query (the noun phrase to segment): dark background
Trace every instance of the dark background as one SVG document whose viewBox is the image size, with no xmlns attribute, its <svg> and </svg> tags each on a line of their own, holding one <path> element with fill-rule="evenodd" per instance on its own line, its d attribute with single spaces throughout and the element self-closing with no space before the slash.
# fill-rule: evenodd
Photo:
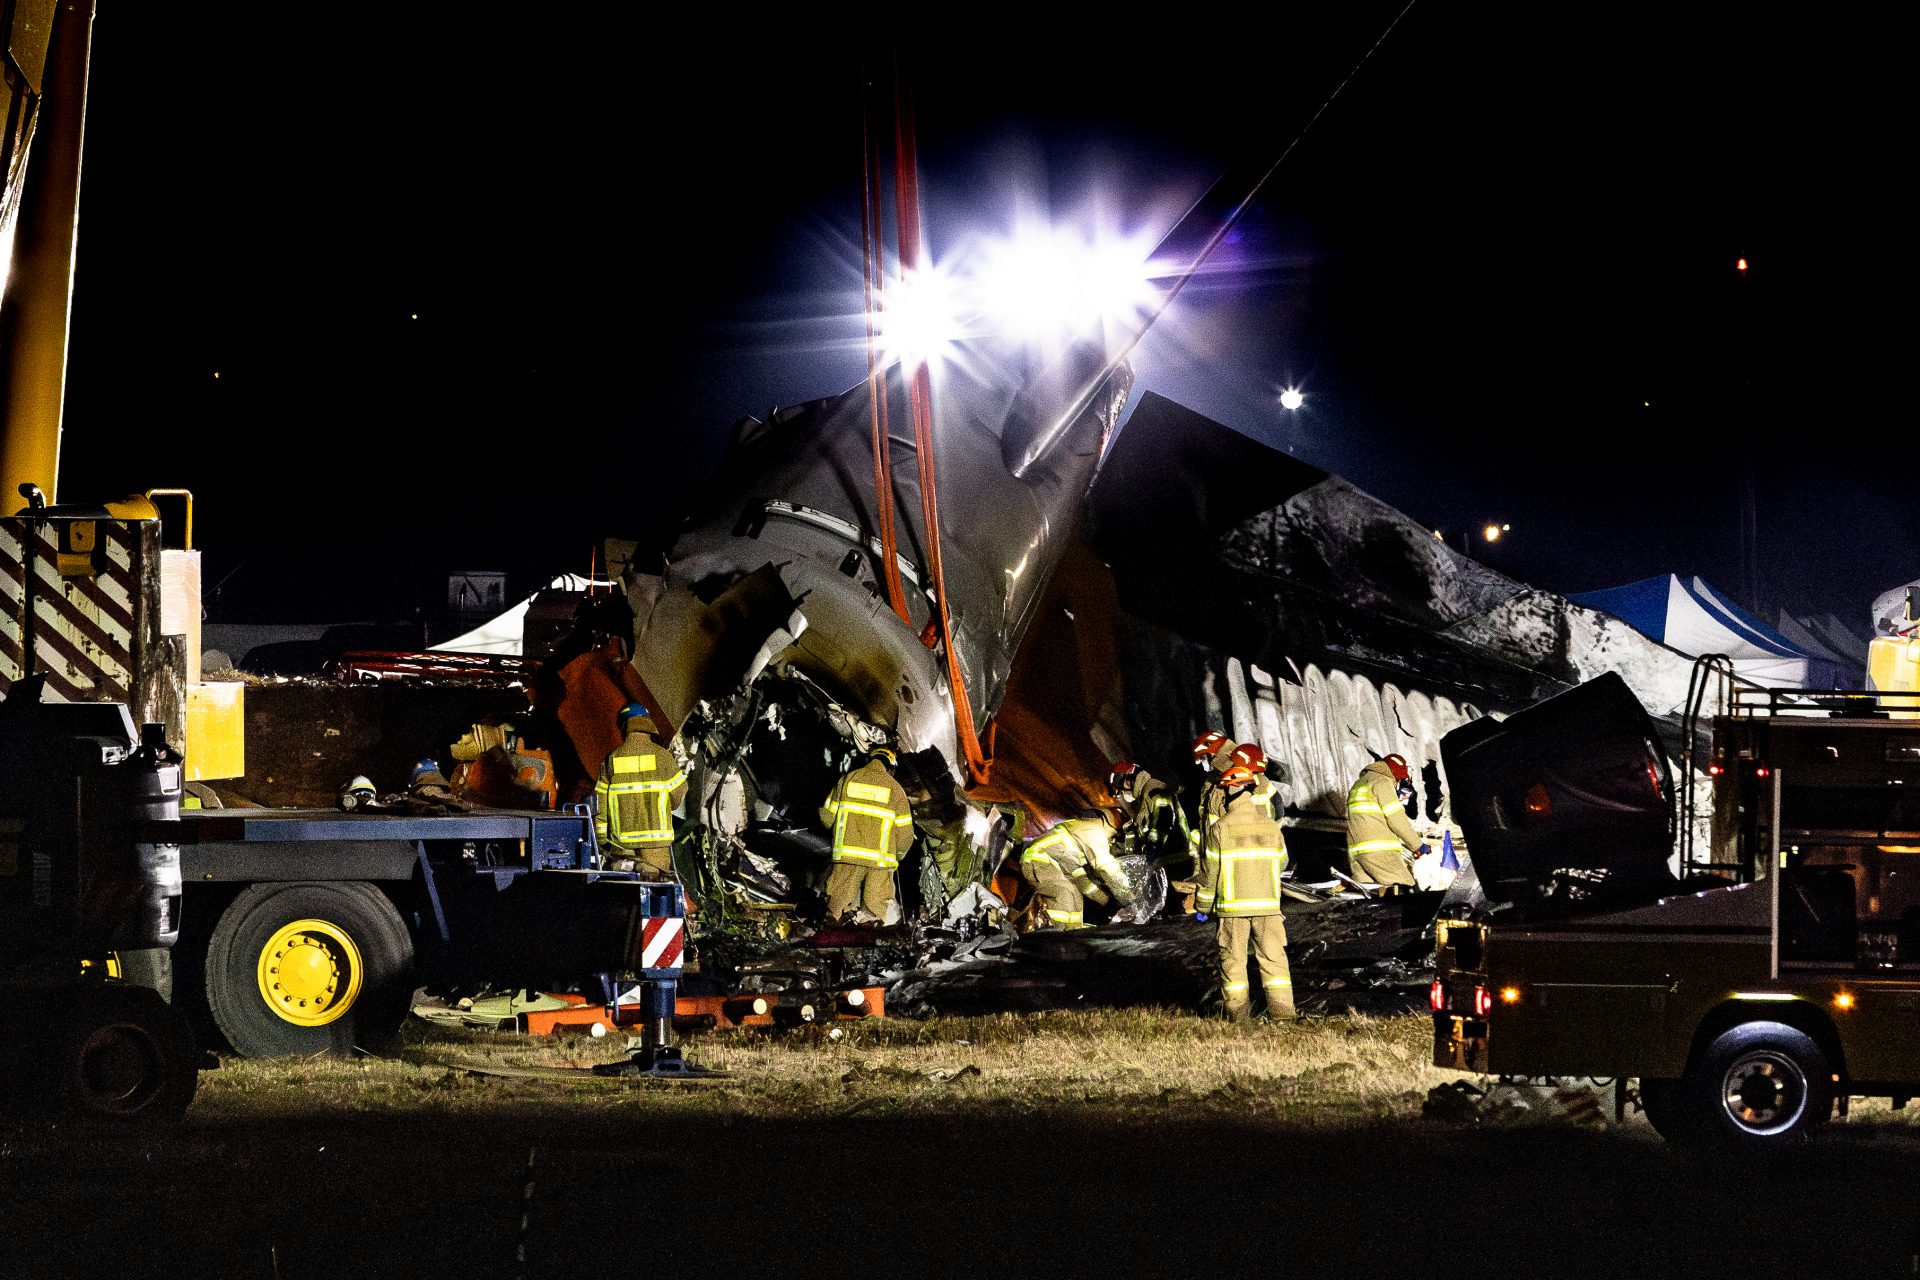
<svg viewBox="0 0 1920 1280">
<path fill-rule="evenodd" d="M 1865 20 L 1726 7 L 1328 4 L 1036 20 L 1032 11 L 953 11 L 889 31 L 872 12 L 823 19 L 716 9 L 660 19 L 624 7 L 401 4 L 343 14 L 322 6 L 169 6 L 98 0 L 60 500 L 89 502 L 165 485 L 192 488 L 210 621 L 378 620 L 441 600 L 449 570 L 507 570 L 516 597 L 557 572 L 588 572 L 600 538 L 644 536 L 714 464 L 733 419 L 845 389 L 860 379 L 860 81 L 899 49 L 917 108 L 929 250 L 942 261 L 1003 226 L 1015 186 L 1063 216 L 1095 198 L 1128 230 L 1164 230 L 1230 164 L 1287 154 L 1236 232 L 1135 352 L 1139 390 L 1156 390 L 1348 479 L 1450 537 L 1493 518 L 1514 527 L 1483 559 L 1539 586 L 1574 593 L 1664 572 L 1697 573 L 1765 610 L 1833 611 L 1863 631 L 1872 596 L 1916 577 L 1912 426 L 1893 385 L 1904 251 L 1890 33 Z M 1759 542 L 1753 602 L 1739 518 L 1750 465 Z M 1298 415 L 1276 403 L 1288 384 L 1309 396 Z"/>
</svg>

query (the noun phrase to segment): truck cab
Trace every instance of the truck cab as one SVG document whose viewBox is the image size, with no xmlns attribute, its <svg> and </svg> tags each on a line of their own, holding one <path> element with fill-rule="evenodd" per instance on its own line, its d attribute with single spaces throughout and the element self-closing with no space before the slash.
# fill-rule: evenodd
<svg viewBox="0 0 1920 1280">
<path fill-rule="evenodd" d="M 1894 713 L 1885 694 L 1736 689 L 1703 736 L 1690 714 L 1681 734 L 1689 764 L 1680 782 L 1711 788 L 1712 804 L 1696 817 L 1651 720 L 1618 676 L 1603 677 L 1497 722 L 1479 721 L 1443 738 L 1442 753 L 1486 900 L 1442 913 L 1435 925 L 1434 1060 L 1439 1066 L 1505 1077 L 1614 1077 L 1661 1134 L 1677 1145 L 1768 1146 L 1800 1138 L 1864 1095 L 1905 1103 L 1920 1087 L 1920 724 Z"/>
</svg>

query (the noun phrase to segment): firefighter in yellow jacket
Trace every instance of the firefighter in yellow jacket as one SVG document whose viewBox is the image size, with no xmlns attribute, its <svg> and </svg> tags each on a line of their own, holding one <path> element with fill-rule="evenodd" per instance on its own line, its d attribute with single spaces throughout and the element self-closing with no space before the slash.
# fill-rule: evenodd
<svg viewBox="0 0 1920 1280">
<path fill-rule="evenodd" d="M 672 879 L 671 847 L 674 837 L 672 812 L 684 798 L 687 782 L 677 758 L 654 735 L 654 726 L 647 706 L 633 701 L 618 712 L 618 723 L 625 740 L 604 761 L 595 788 L 595 831 L 607 864 L 620 870 L 638 869 Z"/>
<path fill-rule="evenodd" d="M 1033 841 L 1021 855 L 1020 868 L 1023 877 L 1032 885 L 1050 926 L 1063 929 L 1085 928 L 1084 905 L 1088 898 L 1099 904 L 1128 905 L 1131 901 L 1131 887 L 1122 866 L 1112 852 L 1113 818 L 1096 811 L 1085 811 L 1079 816 L 1059 822 Z"/>
<path fill-rule="evenodd" d="M 1403 756 L 1393 753 L 1364 767 L 1350 789 L 1347 808 L 1347 851 L 1353 877 L 1382 886 L 1383 895 L 1417 888 L 1411 861 L 1429 851 L 1412 827 L 1404 807 L 1414 794 L 1409 769 Z"/>
<path fill-rule="evenodd" d="M 1290 1021 L 1296 1014 L 1282 911 L 1282 876 L 1289 859 L 1280 822 L 1278 789 L 1265 777 L 1265 754 L 1257 744 L 1239 744 L 1217 783 L 1217 808 L 1206 816 L 1196 913 L 1215 917 L 1223 1004 L 1227 1015 L 1236 1020 L 1248 1020 L 1252 1010 L 1248 966 L 1249 948 L 1261 980 L 1269 1018 Z"/>
<path fill-rule="evenodd" d="M 1185 816 L 1171 787 L 1129 760 L 1113 764 L 1108 780 L 1109 790 L 1123 811 L 1126 821 L 1123 831 L 1132 852 L 1163 863 L 1177 856 L 1190 854 Z"/>
<path fill-rule="evenodd" d="M 862 766 L 842 775 L 819 810 L 821 823 L 832 833 L 832 864 L 826 887 L 828 921 L 840 921 L 856 903 L 877 922 L 884 922 L 895 893 L 895 872 L 914 841 L 910 797 L 889 770 L 898 760 L 891 748 L 873 747 Z"/>
</svg>

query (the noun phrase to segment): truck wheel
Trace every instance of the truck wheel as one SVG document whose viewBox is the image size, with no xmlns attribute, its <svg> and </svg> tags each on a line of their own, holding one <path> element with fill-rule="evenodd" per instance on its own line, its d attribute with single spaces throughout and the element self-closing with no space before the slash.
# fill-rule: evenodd
<svg viewBox="0 0 1920 1280">
<path fill-rule="evenodd" d="M 1720 1146 L 1753 1149 L 1803 1140 L 1809 1129 L 1830 1117 L 1834 1095 L 1831 1066 L 1817 1044 L 1803 1032 L 1778 1022 L 1753 1022 L 1731 1028 L 1712 1041 L 1684 1081 L 1685 1107 L 1701 1141 Z"/>
<path fill-rule="evenodd" d="M 206 951 L 205 979 L 209 1010 L 233 1050 L 244 1057 L 263 1057 L 380 1051 L 393 1039 L 408 1013 L 414 988 L 411 937 L 392 903 L 373 886 L 358 882 L 332 883 L 293 882 L 251 885 L 221 914 Z"/>
<path fill-rule="evenodd" d="M 70 1120 L 162 1125 L 179 1121 L 198 1089 L 198 1054 L 187 1020 L 151 989 L 117 982 L 67 984 L 18 999 L 8 1011 L 0 1035 L 6 1038 L 5 1067 L 15 1086 L 7 1091 L 10 1105 Z"/>
</svg>

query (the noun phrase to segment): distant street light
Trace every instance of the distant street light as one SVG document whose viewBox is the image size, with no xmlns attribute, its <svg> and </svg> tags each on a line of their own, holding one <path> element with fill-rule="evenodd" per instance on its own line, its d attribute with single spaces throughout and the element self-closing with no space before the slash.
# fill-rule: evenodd
<svg viewBox="0 0 1920 1280">
<path fill-rule="evenodd" d="M 1280 394 L 1280 404 L 1289 411 L 1298 411 L 1304 403 L 1304 394 L 1297 389 L 1289 387 Z"/>
<path fill-rule="evenodd" d="M 1510 530 L 1510 524 L 1489 522 L 1482 530 L 1483 539 L 1489 543 L 1499 542 L 1504 533 Z"/>
</svg>

